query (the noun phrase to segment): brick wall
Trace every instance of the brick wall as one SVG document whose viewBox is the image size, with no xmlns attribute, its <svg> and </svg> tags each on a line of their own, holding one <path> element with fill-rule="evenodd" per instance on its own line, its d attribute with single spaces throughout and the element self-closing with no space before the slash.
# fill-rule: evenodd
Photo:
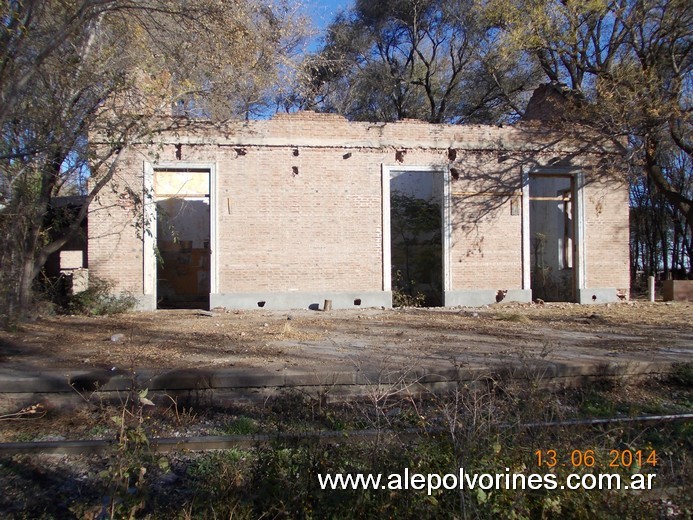
<svg viewBox="0 0 693 520">
<path fill-rule="evenodd" d="M 88 253 L 90 274 L 115 283 L 116 290 L 131 292 L 136 295 L 143 293 L 143 254 L 141 206 L 127 193 L 128 189 L 142 197 L 143 192 L 143 158 L 134 149 L 124 155 L 115 174 L 112 185 L 103 189 L 97 199 L 91 203 L 88 219 Z"/>
<path fill-rule="evenodd" d="M 489 289 L 498 290 L 522 288 L 522 218 L 520 210 L 516 215 L 511 214 L 511 201 L 520 202 L 523 157 L 520 153 L 514 160 L 498 160 L 502 156 L 497 151 L 489 152 L 468 151 L 458 155 L 453 166 L 455 175 L 451 182 L 453 232 L 451 256 L 451 276 L 454 290 L 477 289 Z"/>
<path fill-rule="evenodd" d="M 629 194 L 622 184 L 593 175 L 590 183 L 585 187 L 586 283 L 588 287 L 614 287 L 627 293 L 630 285 L 629 248 L 629 225 L 628 214 L 625 210 L 629 204 Z"/>
<path fill-rule="evenodd" d="M 246 155 L 219 161 L 219 194 L 220 292 L 348 290 L 378 290 L 382 288 L 382 220 L 380 170 L 369 166 L 374 158 L 364 155 L 345 160 L 341 151 L 333 148 L 313 148 L 297 149 L 281 147 L 266 149 L 254 147 L 246 149 Z"/>
<path fill-rule="evenodd" d="M 143 241 L 133 225 L 132 205 L 121 194 L 125 184 L 142 193 L 144 163 L 215 163 L 217 172 L 217 209 L 219 288 L 220 293 L 310 291 L 383 291 L 383 259 L 382 166 L 452 167 L 453 176 L 450 185 L 452 222 L 450 272 L 453 290 L 522 288 L 522 233 L 521 196 L 522 168 L 554 165 L 590 167 L 611 152 L 591 142 L 586 153 L 584 136 L 557 134 L 535 124 L 509 127 L 433 125 L 412 121 L 393 123 L 350 123 L 338 116 L 307 113 L 275 116 L 271 121 L 236 122 L 220 127 L 198 123 L 159 136 L 157 145 L 142 144 L 131 147 L 119 167 L 116 190 L 104 190 L 89 219 L 89 267 L 94 274 L 117 282 L 117 288 L 143 294 Z M 595 180 L 585 188 L 587 273 L 589 286 L 628 288 L 628 194 L 624 184 Z"/>
</svg>

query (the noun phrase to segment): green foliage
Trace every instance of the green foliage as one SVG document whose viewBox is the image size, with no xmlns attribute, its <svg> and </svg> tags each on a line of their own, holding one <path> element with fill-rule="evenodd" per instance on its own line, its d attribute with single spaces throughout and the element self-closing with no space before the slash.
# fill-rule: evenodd
<svg viewBox="0 0 693 520">
<path fill-rule="evenodd" d="M 393 191 L 391 195 L 391 222 L 395 233 L 404 239 L 415 240 L 423 235 L 434 235 L 423 239 L 427 242 L 439 241 L 441 221 L 441 210 L 440 205 L 433 201 L 421 198 L 410 196 L 398 191 Z"/>
<path fill-rule="evenodd" d="M 143 139 L 149 143 L 158 132 L 177 126 L 170 119 L 172 106 L 177 115 L 225 120 L 230 117 L 247 117 L 258 111 L 264 115 L 287 81 L 307 25 L 300 11 L 283 3 L 269 3 L 244 0 L 231 4 L 214 0 L 150 0 L 143 2 L 87 0 L 79 1 L 48 0 L 41 2 L 3 2 L 1 47 L 3 55 L 0 70 L 0 229 L 0 320 L 7 323 L 24 320 L 31 307 L 31 287 L 48 257 L 80 232 L 80 224 L 88 215 L 88 206 L 102 190 L 118 188 L 118 193 L 133 210 L 143 202 L 141 185 L 132 189 L 114 182 L 115 165 L 128 143 Z M 85 194 L 85 199 L 66 220 L 51 205 L 56 196 Z M 140 214 L 133 222 L 141 234 L 144 223 Z M 88 141 L 97 135 L 98 145 Z M 45 218 L 50 210 L 54 219 Z"/>
<path fill-rule="evenodd" d="M 592 386 L 584 391 L 582 401 L 580 404 L 580 411 L 587 417 L 611 417 L 616 413 L 614 401 L 606 399 L 604 393 L 596 387 Z"/>
<path fill-rule="evenodd" d="M 693 69 L 693 9 L 689 0 L 643 0 L 635 2 L 578 1 L 488 0 L 486 13 L 499 29 L 501 48 L 510 53 L 521 51 L 542 68 L 555 100 L 561 100 L 548 118 L 573 126 L 576 122 L 622 148 L 637 199 L 653 191 L 664 197 L 659 201 L 641 201 L 640 214 L 634 215 L 635 246 L 649 249 L 643 259 L 643 251 L 633 250 L 636 270 L 640 264 L 646 271 L 668 270 L 672 267 L 691 270 L 692 249 L 684 245 L 693 233 L 693 193 L 691 189 L 693 121 L 690 116 L 690 79 Z M 610 174 L 621 180 L 625 178 L 620 166 Z M 668 254 L 680 265 L 668 265 Z M 656 215 L 661 208 L 672 215 Z"/>
<path fill-rule="evenodd" d="M 149 450 L 149 438 L 146 426 L 147 415 L 145 409 L 155 404 L 147 398 L 148 392 L 147 388 L 139 389 L 133 371 L 130 390 L 116 413 L 110 417 L 110 421 L 117 426 L 118 434 L 116 442 L 109 456 L 105 469 L 98 474 L 105 492 L 103 517 L 111 519 L 122 518 L 134 518 L 144 509 L 147 502 L 150 489 L 147 482 L 148 476 L 155 468 L 166 473 L 169 469 L 169 462 L 167 458 L 159 456 Z"/>
<path fill-rule="evenodd" d="M 190 510 L 204 517 L 203 511 L 214 511 L 218 518 L 253 518 L 252 509 L 249 505 L 243 504 L 240 498 L 244 496 L 243 490 L 248 484 L 248 475 L 252 468 L 255 458 L 253 452 L 248 450 L 232 449 L 215 452 L 205 453 L 198 457 L 189 464 L 186 471 L 186 477 L 195 491 Z"/>
<path fill-rule="evenodd" d="M 673 369 L 669 377 L 669 381 L 684 388 L 693 388 L 693 363 L 689 362 L 690 363 L 677 363 L 673 365 Z"/>
<path fill-rule="evenodd" d="M 251 435 L 259 432 L 259 428 L 257 423 L 254 419 L 243 416 L 235 419 L 229 423 L 225 429 L 225 432 L 230 435 Z"/>
<path fill-rule="evenodd" d="M 117 314 L 127 312 L 133 309 L 137 302 L 135 297 L 129 294 L 113 295 L 113 283 L 105 280 L 94 277 L 90 277 L 88 290 L 75 294 L 70 297 L 66 307 L 68 312 L 74 314 L 97 315 L 104 315 Z"/>
</svg>

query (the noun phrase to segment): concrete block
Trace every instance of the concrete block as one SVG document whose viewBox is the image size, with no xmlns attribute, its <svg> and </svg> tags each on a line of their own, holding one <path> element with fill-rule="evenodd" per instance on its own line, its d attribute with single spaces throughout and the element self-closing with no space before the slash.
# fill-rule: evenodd
<svg viewBox="0 0 693 520">
<path fill-rule="evenodd" d="M 72 285 L 71 290 L 72 294 L 77 294 L 86 291 L 89 287 L 89 273 L 88 269 L 77 269 L 72 272 Z"/>
</svg>

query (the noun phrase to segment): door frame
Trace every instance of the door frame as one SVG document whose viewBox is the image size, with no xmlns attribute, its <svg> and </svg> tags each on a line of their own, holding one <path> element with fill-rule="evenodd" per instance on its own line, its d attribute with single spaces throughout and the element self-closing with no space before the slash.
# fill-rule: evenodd
<svg viewBox="0 0 693 520">
<path fill-rule="evenodd" d="M 178 170 L 183 171 L 188 169 L 205 170 L 209 171 L 210 238 L 210 294 L 218 293 L 219 273 L 218 250 L 218 231 L 217 224 L 218 218 L 217 200 L 217 163 L 205 162 L 166 162 L 156 163 L 144 162 L 144 180 L 143 265 L 143 283 L 144 295 L 149 299 L 153 299 L 154 310 L 157 306 L 157 261 L 155 251 L 157 244 L 157 213 L 156 208 L 157 198 L 154 189 L 154 171 L 159 170 Z"/>
<path fill-rule="evenodd" d="M 572 177 L 573 217 L 573 234 L 574 238 L 573 251 L 573 267 L 574 271 L 573 294 L 574 301 L 579 301 L 580 289 L 585 289 L 587 284 L 586 273 L 585 218 L 585 199 L 584 195 L 585 179 L 584 172 L 578 168 L 525 167 L 522 170 L 522 289 L 531 290 L 531 263 L 530 242 L 531 238 L 530 225 L 530 201 L 529 184 L 530 176 L 550 176 Z"/>
<path fill-rule="evenodd" d="M 441 176 L 443 183 L 443 198 L 441 210 L 442 256 L 442 278 L 443 302 L 445 302 L 445 293 L 451 290 L 452 285 L 450 271 L 450 257 L 452 230 L 451 221 L 450 173 L 447 165 L 417 166 L 389 165 L 381 164 L 381 173 L 382 203 L 383 212 L 382 219 L 382 235 L 383 239 L 382 250 L 382 265 L 383 291 L 392 292 L 391 259 L 391 197 L 390 182 L 394 173 L 403 172 L 415 172 L 428 173 Z"/>
</svg>

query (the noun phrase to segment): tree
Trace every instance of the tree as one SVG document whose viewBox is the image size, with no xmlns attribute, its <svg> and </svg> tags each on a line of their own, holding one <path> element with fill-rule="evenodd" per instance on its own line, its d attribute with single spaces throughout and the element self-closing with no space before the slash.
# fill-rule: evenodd
<svg viewBox="0 0 693 520">
<path fill-rule="evenodd" d="M 671 271 L 675 277 L 684 277 L 691 274 L 691 261 L 693 257 L 693 243 L 690 232 L 686 227 L 681 215 L 654 186 L 648 177 L 635 178 L 630 187 L 631 221 L 631 269 L 635 286 L 643 286 L 647 276 L 661 273 L 665 279 Z M 691 169 L 691 160 L 685 153 L 669 154 L 663 164 L 664 174 L 673 186 L 687 197 L 693 197 L 693 177 L 690 173 Z"/>
<path fill-rule="evenodd" d="M 536 69 L 518 57 L 498 54 L 494 44 L 496 32 L 486 23 L 474 0 L 386 0 L 377 2 L 357 0 L 353 9 L 338 16 L 330 26 L 323 49 L 306 60 L 306 80 L 298 103 L 301 107 L 337 112 L 355 120 L 391 121 L 406 118 L 415 118 L 435 123 L 492 122 L 516 118 L 521 110 L 520 98 L 526 93 L 528 84 L 533 84 Z"/>
<path fill-rule="evenodd" d="M 693 232 L 693 202 L 689 192 L 682 191 L 668 174 L 667 164 L 680 153 L 691 159 L 693 152 L 693 124 L 691 100 L 693 57 L 693 4 L 685 0 L 490 0 L 486 12 L 505 35 L 505 47 L 511 53 L 522 50 L 533 56 L 551 83 L 564 86 L 570 106 L 563 115 L 566 123 L 578 122 L 596 129 L 624 147 L 634 178 L 643 175 L 666 200 L 686 224 L 689 232 Z M 689 160 L 686 176 L 692 176 Z"/>
<path fill-rule="evenodd" d="M 31 304 L 32 285 L 49 254 L 58 250 L 78 230 L 88 211 L 88 205 L 111 180 L 121 151 L 131 141 L 180 121 L 170 118 L 171 110 L 216 119 L 247 114 L 267 97 L 268 91 L 292 58 L 291 53 L 299 41 L 301 24 L 287 4 L 272 8 L 253 0 L 199 0 L 193 3 L 182 0 L 28 0 L 3 2 L 1 10 L 0 54 L 0 186 L 1 294 L 0 313 L 6 322 L 21 318 Z M 54 197 L 75 192 L 86 193 L 87 204 L 58 232 L 46 228 L 45 216 Z M 107 145 L 97 149 L 87 146 L 90 132 L 109 137 Z"/>
</svg>

